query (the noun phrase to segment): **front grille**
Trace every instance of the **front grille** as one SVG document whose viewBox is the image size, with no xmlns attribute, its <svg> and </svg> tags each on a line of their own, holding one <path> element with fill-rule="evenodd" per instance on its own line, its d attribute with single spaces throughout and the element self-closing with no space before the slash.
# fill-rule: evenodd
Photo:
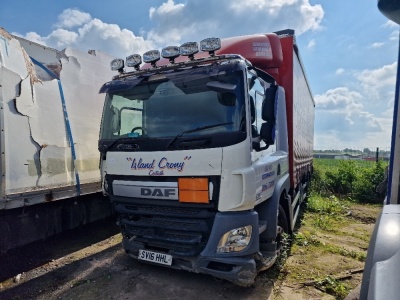
<svg viewBox="0 0 400 300">
<path fill-rule="evenodd" d="M 207 232 L 207 226 L 203 220 L 191 220 L 179 218 L 158 217 L 148 218 L 143 218 L 143 217 L 136 221 L 127 221 L 126 219 L 126 224 L 136 227 L 146 227 L 163 228 L 167 228 L 173 230 L 197 231 Z"/>
<path fill-rule="evenodd" d="M 119 214 L 120 224 L 124 237 L 129 239 L 134 237 L 135 242 L 143 243 L 148 250 L 161 250 L 169 253 L 173 255 L 190 256 L 198 255 L 202 251 L 206 245 L 209 237 L 216 212 L 209 207 L 205 208 L 172 207 L 160 206 L 151 206 L 136 204 L 136 205 L 120 203 L 116 203 L 115 208 Z"/>
<path fill-rule="evenodd" d="M 119 222 L 124 238 L 139 245 L 144 245 L 145 249 L 157 251 L 163 251 L 172 255 L 179 256 L 194 256 L 199 254 L 205 247 L 209 238 L 217 209 L 220 183 L 220 177 L 216 176 L 210 176 L 209 180 L 213 185 L 213 193 L 209 204 L 183 203 L 179 203 L 179 201 L 150 199 L 121 196 L 115 196 L 111 190 L 110 198 L 114 205 L 115 210 L 119 216 Z M 169 182 L 177 182 L 177 177 L 161 177 L 112 176 L 108 175 L 107 179 L 111 188 L 113 180 L 140 181 Z"/>
<path fill-rule="evenodd" d="M 170 214 L 185 215 L 189 215 L 194 216 L 199 214 L 200 210 L 196 209 L 181 207 L 171 207 L 151 206 L 140 206 L 142 207 L 128 205 L 127 208 L 131 210 L 135 210 L 138 212 L 154 214 L 162 213 L 163 214 Z"/>
</svg>

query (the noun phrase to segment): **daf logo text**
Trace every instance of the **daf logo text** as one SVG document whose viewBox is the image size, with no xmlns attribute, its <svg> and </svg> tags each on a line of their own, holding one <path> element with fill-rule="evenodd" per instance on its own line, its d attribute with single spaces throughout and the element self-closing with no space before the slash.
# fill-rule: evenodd
<svg viewBox="0 0 400 300">
<path fill-rule="evenodd" d="M 141 194 L 142 196 L 155 197 L 164 197 L 168 198 L 176 196 L 176 189 L 170 188 L 147 188 L 142 187 L 141 190 Z"/>
</svg>

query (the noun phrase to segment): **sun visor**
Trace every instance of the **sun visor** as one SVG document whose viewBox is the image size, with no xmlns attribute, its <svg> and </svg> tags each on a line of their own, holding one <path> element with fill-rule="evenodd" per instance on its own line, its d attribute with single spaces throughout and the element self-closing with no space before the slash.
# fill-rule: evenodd
<svg viewBox="0 0 400 300">
<path fill-rule="evenodd" d="M 119 91 L 123 91 L 132 88 L 142 82 L 145 78 L 138 78 L 130 79 L 126 78 L 122 80 L 116 80 L 105 83 L 100 89 L 99 93 L 111 93 Z"/>
</svg>

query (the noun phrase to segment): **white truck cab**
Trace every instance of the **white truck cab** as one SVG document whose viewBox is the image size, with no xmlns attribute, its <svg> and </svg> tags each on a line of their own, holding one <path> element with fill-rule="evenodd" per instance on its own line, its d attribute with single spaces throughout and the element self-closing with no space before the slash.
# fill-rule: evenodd
<svg viewBox="0 0 400 300">
<path fill-rule="evenodd" d="M 125 252 L 137 259 L 180 269 L 209 274 L 242 285 L 251 285 L 258 271 L 268 268 L 273 264 L 282 248 L 282 235 L 293 228 L 300 203 L 305 197 L 304 189 L 311 171 L 309 162 L 295 187 L 291 182 L 290 173 L 287 110 L 284 89 L 272 75 L 256 67 L 240 54 L 215 54 L 221 47 L 219 39 L 206 39 L 200 47 L 210 53 L 208 57 L 195 58 L 197 43 L 187 43 L 180 48 L 163 50 L 163 56 L 170 61 L 164 65 L 155 65 L 159 58 L 158 51 L 149 51 L 142 56 L 149 65 L 139 70 L 140 56 L 131 56 L 127 63 L 136 68 L 133 72 L 123 72 L 123 60 L 114 60 L 112 66 L 121 73 L 102 87 L 101 92 L 106 94 L 99 144 L 104 193 L 109 196 L 119 217 Z M 272 48 L 267 37 L 250 37 L 253 48 L 264 55 Z M 186 62 L 175 62 L 179 53 L 190 57 Z"/>
</svg>

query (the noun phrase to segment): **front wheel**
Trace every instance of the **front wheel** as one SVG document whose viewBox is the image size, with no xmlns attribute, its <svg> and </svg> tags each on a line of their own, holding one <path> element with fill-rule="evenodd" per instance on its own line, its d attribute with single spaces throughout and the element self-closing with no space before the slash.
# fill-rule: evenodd
<svg viewBox="0 0 400 300">
<path fill-rule="evenodd" d="M 279 205 L 278 218 L 278 224 L 276 240 L 276 250 L 278 258 L 282 253 L 283 253 L 285 244 L 286 237 L 289 232 L 289 227 L 285 211 L 281 205 Z"/>
<path fill-rule="evenodd" d="M 255 256 L 256 265 L 258 272 L 266 270 L 273 266 L 274 264 L 284 252 L 287 242 L 287 237 L 286 237 L 289 232 L 289 227 L 285 211 L 281 205 L 279 205 L 278 215 L 277 230 L 277 234 L 275 239 L 276 251 L 275 250 L 276 255 L 271 256 L 270 252 L 263 252 L 263 245 L 264 243 L 268 245 L 272 240 L 266 241 L 260 240 L 260 252 L 256 253 Z"/>
</svg>

